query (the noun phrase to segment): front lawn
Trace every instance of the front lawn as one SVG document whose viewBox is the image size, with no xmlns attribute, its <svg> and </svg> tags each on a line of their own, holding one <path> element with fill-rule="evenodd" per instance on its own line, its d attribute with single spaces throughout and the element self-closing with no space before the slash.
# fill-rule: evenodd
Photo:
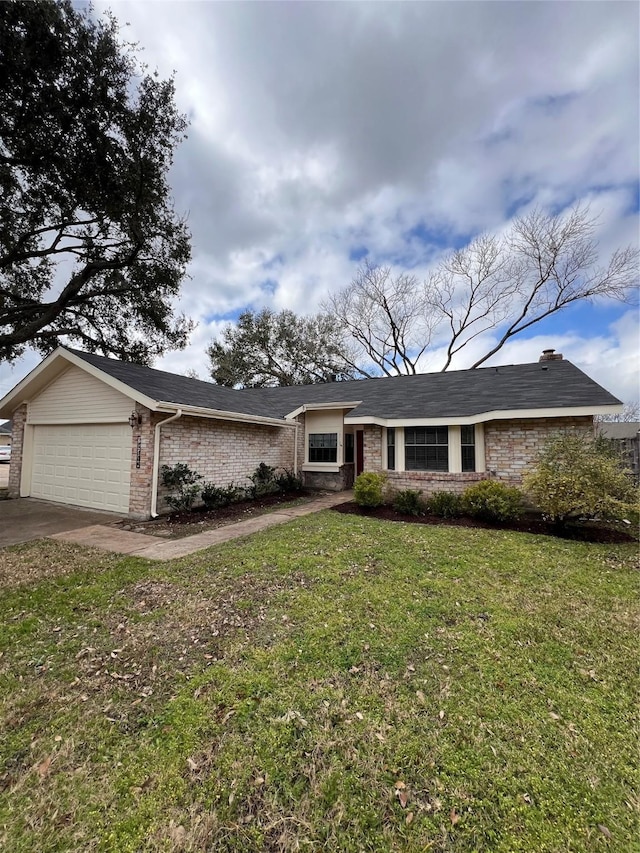
<svg viewBox="0 0 640 853">
<path fill-rule="evenodd" d="M 0 848 L 12 851 L 349 851 L 629 851 L 638 850 L 638 591 L 637 546 L 585 544 L 511 532 L 397 524 L 325 512 L 166 565 L 119 557 L 47 540 L 0 552 Z"/>
</svg>

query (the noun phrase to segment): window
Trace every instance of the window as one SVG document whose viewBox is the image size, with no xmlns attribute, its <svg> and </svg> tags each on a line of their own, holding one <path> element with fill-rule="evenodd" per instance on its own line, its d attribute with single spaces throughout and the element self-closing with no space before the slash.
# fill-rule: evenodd
<svg viewBox="0 0 640 853">
<path fill-rule="evenodd" d="M 448 427 L 419 427 L 405 428 L 405 464 L 406 470 L 440 471 L 448 472 Z"/>
<path fill-rule="evenodd" d="M 395 470 L 395 428 L 387 428 L 387 470 Z"/>
<path fill-rule="evenodd" d="M 319 433 L 309 435 L 309 462 L 333 463 L 337 463 L 337 433 Z"/>
<path fill-rule="evenodd" d="M 344 463 L 354 463 L 354 437 L 353 433 L 345 433 L 344 438 L 345 443 L 344 446 Z"/>
<path fill-rule="evenodd" d="M 461 448 L 462 472 L 475 472 L 476 468 L 475 451 L 475 425 L 463 425 L 461 428 Z"/>
</svg>

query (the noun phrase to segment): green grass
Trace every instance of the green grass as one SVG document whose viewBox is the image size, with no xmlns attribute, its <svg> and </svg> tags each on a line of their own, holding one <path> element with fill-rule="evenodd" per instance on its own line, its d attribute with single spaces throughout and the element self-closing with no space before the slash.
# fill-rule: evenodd
<svg viewBox="0 0 640 853">
<path fill-rule="evenodd" d="M 362 851 L 637 851 L 640 807 L 638 788 L 638 574 L 636 546 L 599 546 L 497 531 L 395 524 L 325 512 L 166 565 L 113 556 L 47 540 L 3 552 L 0 634 L 0 847 L 12 851 Z"/>
</svg>

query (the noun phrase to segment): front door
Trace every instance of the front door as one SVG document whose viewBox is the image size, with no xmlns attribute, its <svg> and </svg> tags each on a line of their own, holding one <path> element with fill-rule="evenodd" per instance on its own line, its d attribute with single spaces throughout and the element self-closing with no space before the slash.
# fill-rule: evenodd
<svg viewBox="0 0 640 853">
<path fill-rule="evenodd" d="M 355 472 L 356 476 L 363 472 L 364 466 L 364 434 L 363 430 L 358 430 L 356 433 L 356 468 Z"/>
</svg>

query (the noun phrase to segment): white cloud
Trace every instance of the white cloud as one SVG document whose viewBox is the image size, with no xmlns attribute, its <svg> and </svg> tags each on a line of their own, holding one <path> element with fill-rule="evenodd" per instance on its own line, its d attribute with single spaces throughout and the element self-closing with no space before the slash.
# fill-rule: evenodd
<svg viewBox="0 0 640 853">
<path fill-rule="evenodd" d="M 135 0 L 97 3 L 98 11 L 111 7 L 121 22 L 130 21 L 122 36 L 142 44 L 144 60 L 164 76 L 176 71 L 177 101 L 191 120 L 189 138 L 178 151 L 171 177 L 178 211 L 188 212 L 193 238 L 193 262 L 178 305 L 199 323 L 187 350 L 166 355 L 158 364 L 181 373 L 192 366 L 206 376 L 204 349 L 223 316 L 247 306 L 316 311 L 326 292 L 348 285 L 357 265 L 349 252 L 366 248 L 373 257 L 423 271 L 448 237 L 503 227 L 519 204 L 561 205 L 575 199 L 589 200 L 602 214 L 598 235 L 605 255 L 622 243 L 638 240 L 637 185 L 640 172 L 638 64 L 640 9 L 627 2 L 555 3 L 152 3 Z M 637 346 L 622 317 L 620 325 L 594 335 L 579 328 L 560 346 L 579 363 L 584 358 L 595 368 L 604 360 L 623 366 L 606 374 L 608 388 L 627 397 Z M 511 343 L 498 357 L 513 360 L 538 358 L 540 337 Z M 0 366 L 0 389 L 7 390 L 38 358 L 29 354 L 12 373 Z M 431 246 L 409 233 L 419 224 L 438 237 Z"/>
</svg>

